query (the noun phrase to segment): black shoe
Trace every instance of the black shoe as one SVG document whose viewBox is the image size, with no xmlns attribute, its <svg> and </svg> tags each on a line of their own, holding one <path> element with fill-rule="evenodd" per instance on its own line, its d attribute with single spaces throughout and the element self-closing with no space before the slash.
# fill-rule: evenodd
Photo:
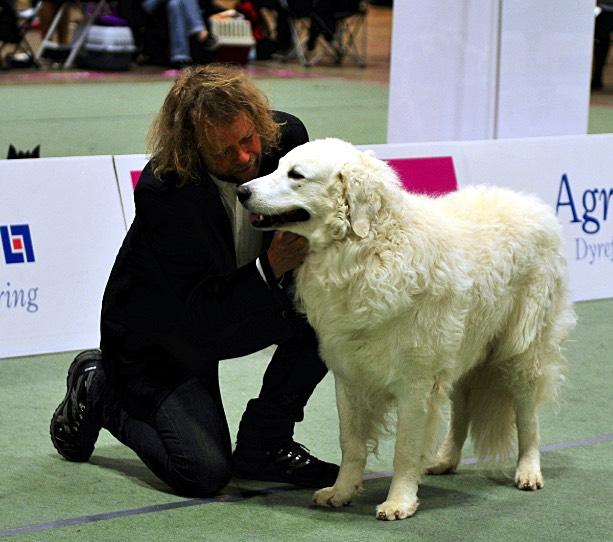
<svg viewBox="0 0 613 542">
<path fill-rule="evenodd" d="M 100 415 L 92 408 L 92 398 L 88 396 L 94 381 L 103 376 L 101 364 L 101 350 L 88 350 L 77 355 L 69 369 L 67 379 L 67 394 L 54 413 L 51 421 L 50 434 L 53 445 L 60 454 L 69 461 L 84 462 L 88 460 L 92 453 L 101 427 Z"/>
<path fill-rule="evenodd" d="M 288 445 L 268 451 L 249 449 L 238 447 L 233 456 L 234 475 L 238 478 L 266 481 L 283 482 L 305 487 L 324 487 L 334 485 L 339 469 L 337 465 L 322 461 L 310 454 L 308 449 L 299 443 L 293 441 Z"/>
<path fill-rule="evenodd" d="M 213 34 L 209 33 L 208 35 L 202 43 L 202 48 L 206 51 L 215 51 L 220 48 L 221 44 L 220 44 L 218 39 Z"/>
<path fill-rule="evenodd" d="M 47 44 L 41 53 L 41 57 L 51 61 L 60 63 L 66 61 L 71 51 L 70 46 L 66 45 L 59 45 L 53 42 Z"/>
<path fill-rule="evenodd" d="M 218 41 L 210 33 L 204 41 L 199 41 L 195 35 L 190 36 L 189 40 L 190 48 L 190 54 L 194 65 L 204 65 L 213 62 L 216 56 L 216 52 L 219 47 Z"/>
</svg>

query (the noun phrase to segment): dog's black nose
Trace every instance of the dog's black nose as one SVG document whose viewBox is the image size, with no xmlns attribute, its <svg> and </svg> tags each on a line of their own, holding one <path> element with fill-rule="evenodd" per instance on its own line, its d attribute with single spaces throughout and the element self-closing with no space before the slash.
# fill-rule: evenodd
<svg viewBox="0 0 613 542">
<path fill-rule="evenodd" d="M 249 188 L 241 185 L 237 187 L 236 193 L 238 198 L 241 203 L 245 202 L 250 196 L 251 192 Z"/>
</svg>

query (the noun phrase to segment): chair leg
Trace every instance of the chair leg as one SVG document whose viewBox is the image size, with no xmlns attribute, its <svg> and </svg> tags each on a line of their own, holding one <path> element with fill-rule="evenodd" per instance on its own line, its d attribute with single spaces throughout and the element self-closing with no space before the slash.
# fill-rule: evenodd
<svg viewBox="0 0 613 542">
<path fill-rule="evenodd" d="M 347 54 L 352 57 L 355 63 L 362 68 L 366 67 L 367 59 L 367 35 L 366 14 L 353 15 L 357 19 L 354 21 L 343 21 L 345 35 L 344 46 Z M 360 45 L 356 44 L 359 37 L 361 41 Z"/>
<path fill-rule="evenodd" d="M 59 24 L 62 17 L 68 8 L 70 2 L 67 1 L 61 4 L 47 32 L 43 37 L 34 58 L 35 63 L 38 63 L 43 52 L 47 45 L 52 42 L 51 38 L 54 34 Z"/>
<path fill-rule="evenodd" d="M 284 59 L 296 58 L 303 67 L 310 67 L 315 65 L 325 56 L 332 56 L 336 64 L 340 64 L 348 56 L 361 68 L 366 67 L 367 43 L 367 37 L 366 12 L 359 12 L 351 15 L 339 17 L 337 21 L 333 42 L 328 42 L 321 34 L 318 38 L 315 55 L 307 57 L 305 52 L 309 31 L 304 19 L 292 19 L 290 27 L 293 45 L 293 49 Z M 325 28 L 325 21 L 319 21 Z M 311 17 L 317 17 L 317 14 L 311 14 Z"/>
<path fill-rule="evenodd" d="M 88 16 L 84 25 L 78 30 L 72 43 L 70 53 L 63 66 L 63 68 L 71 68 L 77 55 L 80 51 L 87 37 L 88 31 L 102 11 L 107 5 L 105 0 L 99 0 L 93 12 Z"/>
<path fill-rule="evenodd" d="M 293 51 L 287 56 L 290 57 L 295 56 L 300 64 L 304 66 L 308 66 L 309 65 L 304 52 L 304 48 L 306 41 L 306 37 L 302 36 L 300 31 L 301 27 L 297 26 L 301 24 L 301 22 L 293 20 L 290 25 L 293 47 Z"/>
</svg>

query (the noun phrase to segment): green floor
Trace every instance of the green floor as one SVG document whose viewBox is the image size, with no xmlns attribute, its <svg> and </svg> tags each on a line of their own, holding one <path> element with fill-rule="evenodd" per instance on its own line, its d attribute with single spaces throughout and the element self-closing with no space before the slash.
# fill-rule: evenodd
<svg viewBox="0 0 613 542">
<path fill-rule="evenodd" d="M 426 477 L 420 491 L 421 507 L 414 519 L 387 523 L 374 520 L 374 506 L 385 498 L 391 467 L 392 442 L 385 441 L 378 458 L 372 457 L 367 468 L 373 478 L 365 482 L 365 492 L 349 506 L 339 510 L 319 510 L 310 506 L 311 492 L 272 484 L 232 483 L 219 499 L 199 501 L 176 497 L 151 475 L 132 453 L 103 432 L 90 464 L 70 464 L 56 454 L 48 438 L 49 417 L 64 393 L 66 369 L 74 353 L 0 360 L 0 539 L 49 541 L 186 540 L 370 541 L 375 540 L 456 541 L 612 541 L 613 465 L 612 390 L 613 382 L 613 300 L 578 303 L 578 326 L 567 349 L 569 377 L 558 409 L 546 408 L 542 417 L 544 490 L 534 493 L 519 492 L 504 475 L 492 475 L 478 465 L 465 465 L 457 476 Z M 11 142 L 24 149 L 41 143 L 43 156 L 141 153 L 144 134 L 170 83 L 95 84 L 0 87 L 0 151 Z M 270 97 L 274 107 L 295 113 L 304 120 L 313 137 L 333 135 L 361 144 L 385 142 L 387 93 L 386 86 L 323 80 L 262 80 L 257 81 Z M 338 432 L 332 379 L 329 375 L 315 392 L 295 436 L 315 454 L 330 461 L 339 461 Z M 222 389 L 232 435 L 248 399 L 257 393 L 270 351 L 221 363 Z M 613 109 L 592 108 L 589 131 L 613 131 Z"/>
<path fill-rule="evenodd" d="M 102 434 L 90 464 L 69 464 L 56 454 L 47 436 L 51 412 L 64 394 L 65 371 L 72 353 L 0 360 L 0 424 L 2 431 L 0 486 L 0 537 L 12 535 L 11 528 L 26 528 L 13 539 L 24 540 L 376 540 L 542 540 L 611 541 L 611 503 L 613 499 L 613 435 L 611 429 L 611 385 L 613 378 L 611 323 L 613 300 L 577 304 L 579 324 L 568 347 L 568 380 L 559 408 L 545 408 L 542 418 L 544 489 L 535 493 L 517 491 L 507 477 L 490 474 L 479 465 L 466 465 L 456 476 L 426 477 L 420 491 L 421 507 L 414 519 L 387 524 L 374 519 L 374 506 L 385 497 L 391 466 L 391 441 L 385 441 L 378 458 L 371 458 L 367 470 L 377 476 L 365 483 L 365 491 L 351 506 L 338 510 L 319 510 L 310 506 L 311 492 L 262 483 L 234 483 L 224 491 L 225 502 L 199 502 L 174 496 L 144 468 L 137 458 L 108 434 Z M 297 438 L 308 445 L 314 454 L 331 461 L 339 461 L 338 434 L 332 380 L 328 375 L 308 404 L 305 421 L 298 426 Z M 270 352 L 222 362 L 221 383 L 231 431 L 234 435 L 243 406 L 256 392 Z M 179 502 L 190 506 L 173 508 Z M 241 493 L 256 490 L 251 496 Z"/>
<path fill-rule="evenodd" d="M 143 83 L 47 84 L 49 85 L 0 86 L 0 156 L 5 156 L 10 143 L 20 150 L 30 149 L 40 144 L 42 157 L 113 154 L 143 154 L 145 134 L 172 82 Z M 388 89 L 384 84 L 350 83 L 338 80 L 283 79 L 279 80 L 263 79 L 257 82 L 268 95 L 273 107 L 299 116 L 308 128 L 311 138 L 331 136 L 351 140 L 354 144 L 384 143 L 386 138 Z"/>
</svg>

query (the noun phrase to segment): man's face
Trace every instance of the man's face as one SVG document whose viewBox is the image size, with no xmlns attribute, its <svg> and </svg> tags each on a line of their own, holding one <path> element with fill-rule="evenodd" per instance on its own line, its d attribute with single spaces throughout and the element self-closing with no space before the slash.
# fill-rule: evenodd
<svg viewBox="0 0 613 542">
<path fill-rule="evenodd" d="M 256 130 L 254 125 L 244 113 L 240 113 L 235 120 L 229 123 L 218 123 L 209 128 L 209 139 L 212 143 L 211 146 L 203 149 L 203 159 L 210 173 L 223 180 L 237 184 L 241 184 L 250 180 L 257 176 L 261 160 L 262 147 L 260 137 Z"/>
</svg>

